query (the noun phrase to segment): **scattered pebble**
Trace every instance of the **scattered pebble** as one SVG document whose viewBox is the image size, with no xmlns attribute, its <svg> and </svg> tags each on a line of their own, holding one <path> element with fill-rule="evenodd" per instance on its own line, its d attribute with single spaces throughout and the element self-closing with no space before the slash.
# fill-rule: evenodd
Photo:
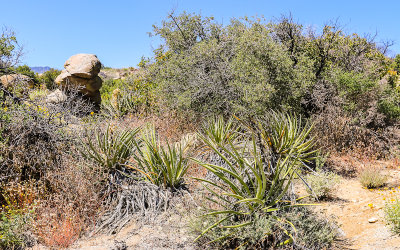
<svg viewBox="0 0 400 250">
<path fill-rule="evenodd" d="M 374 217 L 369 219 L 368 220 L 369 223 L 374 223 L 378 221 L 378 219 Z"/>
</svg>

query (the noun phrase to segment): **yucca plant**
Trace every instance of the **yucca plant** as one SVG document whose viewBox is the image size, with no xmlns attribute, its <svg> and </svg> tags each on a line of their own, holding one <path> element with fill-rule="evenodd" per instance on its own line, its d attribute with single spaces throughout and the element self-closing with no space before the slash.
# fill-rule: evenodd
<svg viewBox="0 0 400 250">
<path fill-rule="evenodd" d="M 94 161 L 101 166 L 105 167 L 107 169 L 112 171 L 116 169 L 120 169 L 132 155 L 136 149 L 135 145 L 139 145 L 142 143 L 136 137 L 140 129 L 128 129 L 120 131 L 112 130 L 109 125 L 105 130 L 95 129 L 93 135 L 86 131 L 86 136 L 87 140 L 81 140 L 80 146 L 81 144 L 80 150 L 83 156 Z"/>
<path fill-rule="evenodd" d="M 119 92 L 119 94 L 114 98 L 116 99 L 108 102 L 105 102 L 102 106 L 102 113 L 107 117 L 121 117 L 125 115 L 130 113 L 134 113 L 138 111 L 138 106 L 139 102 L 138 100 L 140 97 L 136 92 L 125 89 L 124 89 Z"/>
<path fill-rule="evenodd" d="M 175 189 L 181 187 L 183 183 L 183 178 L 189 167 L 187 154 L 192 141 L 189 136 L 184 137 L 180 143 L 170 144 L 167 140 L 163 146 L 157 136 L 154 127 L 150 126 L 142 132 L 143 146 L 136 144 L 137 152 L 135 155 L 133 164 L 129 166 L 135 169 L 143 175 L 145 179 L 157 185 Z"/>
<path fill-rule="evenodd" d="M 229 140 L 232 143 L 236 141 L 240 138 L 239 130 L 239 126 L 236 125 L 231 119 L 227 121 L 225 121 L 223 117 L 219 116 L 220 117 L 215 117 L 207 122 L 203 124 L 203 129 L 204 135 L 208 137 L 210 140 L 210 142 L 214 142 L 216 144 L 221 144 L 223 145 L 228 144 Z"/>
<path fill-rule="evenodd" d="M 216 239 L 212 239 L 211 242 L 233 237 L 235 229 L 250 226 L 254 223 L 254 219 L 259 213 L 281 220 L 271 213 L 285 207 L 298 205 L 282 201 L 286 195 L 294 177 L 298 175 L 301 166 L 311 160 L 314 153 L 312 149 L 313 142 L 308 136 L 311 126 L 300 129 L 301 120 L 293 116 L 275 112 L 271 112 L 265 121 L 256 121 L 245 125 L 244 128 L 250 133 L 250 137 L 236 147 L 232 141 L 232 137 L 228 138 L 226 143 L 218 142 L 201 133 L 198 137 L 222 159 L 222 164 L 218 165 L 203 162 L 197 159 L 192 159 L 218 177 L 216 182 L 205 179 L 199 179 L 212 196 L 209 200 L 215 204 L 216 209 L 212 209 L 204 216 L 211 216 L 216 218 L 216 222 L 204 230 L 196 240 L 205 235 L 211 230 L 217 228 L 226 230 L 226 234 Z M 286 230 L 288 238 L 284 245 L 294 239 Z"/>
</svg>

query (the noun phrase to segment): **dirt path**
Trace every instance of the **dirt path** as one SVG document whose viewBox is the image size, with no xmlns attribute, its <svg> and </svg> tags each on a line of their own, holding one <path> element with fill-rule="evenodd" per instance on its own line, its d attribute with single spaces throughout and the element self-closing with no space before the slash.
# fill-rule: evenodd
<svg viewBox="0 0 400 250">
<path fill-rule="evenodd" d="M 400 249 L 400 237 L 393 234 L 385 223 L 383 210 L 386 200 L 396 195 L 400 197 L 400 191 L 399 187 L 400 175 L 399 171 L 391 170 L 387 172 L 391 176 L 388 187 L 378 190 L 370 190 L 363 188 L 357 179 L 344 179 L 335 193 L 335 199 L 332 201 L 324 202 L 315 209 L 323 210 L 326 214 L 335 216 L 349 243 L 348 249 Z M 369 218 L 377 218 L 376 223 L 369 223 Z"/>
</svg>

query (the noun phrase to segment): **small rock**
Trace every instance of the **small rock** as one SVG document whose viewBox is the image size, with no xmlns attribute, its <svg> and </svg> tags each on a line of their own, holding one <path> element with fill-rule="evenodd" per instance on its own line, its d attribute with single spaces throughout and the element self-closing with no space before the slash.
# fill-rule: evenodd
<svg viewBox="0 0 400 250">
<path fill-rule="evenodd" d="M 58 103 L 63 102 L 67 100 L 67 96 L 60 90 L 58 89 L 48 95 L 46 98 L 45 102 L 48 103 Z"/>
<path fill-rule="evenodd" d="M 369 223 L 374 223 L 378 221 L 378 219 L 374 217 L 373 217 L 369 219 L 368 220 Z"/>
</svg>

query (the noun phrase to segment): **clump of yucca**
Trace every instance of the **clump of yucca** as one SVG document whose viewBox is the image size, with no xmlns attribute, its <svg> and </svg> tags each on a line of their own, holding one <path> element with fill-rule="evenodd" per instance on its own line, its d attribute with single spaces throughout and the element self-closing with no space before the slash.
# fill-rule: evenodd
<svg viewBox="0 0 400 250">
<path fill-rule="evenodd" d="M 312 127 L 308 123 L 303 127 L 300 119 L 292 115 L 278 112 L 270 112 L 265 118 L 247 122 L 242 122 L 242 131 L 223 128 L 222 120 L 214 120 L 205 131 L 207 132 L 198 135 L 203 144 L 219 157 L 220 163 L 206 162 L 199 159 L 193 160 L 205 168 L 214 176 L 213 180 L 209 179 L 197 179 L 203 182 L 205 187 L 212 196 L 208 199 L 214 204 L 204 216 L 210 217 L 213 222 L 207 225 L 197 239 L 204 238 L 210 242 L 220 242 L 222 248 L 239 247 L 255 247 L 251 242 L 264 248 L 269 244 L 269 231 L 263 231 L 262 237 L 241 239 L 237 234 L 241 231 L 254 226 L 259 215 L 269 218 L 272 223 L 284 224 L 290 228 L 294 225 L 289 222 L 285 222 L 279 218 L 275 214 L 282 209 L 290 207 L 295 204 L 285 201 L 290 196 L 289 189 L 294 178 L 300 174 L 301 168 L 315 158 L 314 144 L 313 139 L 308 137 Z M 294 236 L 284 229 L 286 237 L 279 244 L 284 245 L 294 241 Z M 215 238 L 215 231 L 219 232 Z M 216 131 L 211 134 L 207 131 Z M 225 123 L 226 127 L 230 123 Z"/>
<path fill-rule="evenodd" d="M 195 136 L 189 135 L 183 136 L 180 142 L 175 143 L 171 143 L 167 140 L 163 143 L 158 136 L 153 126 L 149 126 L 142 131 L 142 137 L 143 145 L 136 144 L 136 153 L 134 156 L 134 160 L 130 167 L 138 171 L 147 180 L 159 186 L 176 189 L 182 187 L 184 181 L 184 177 L 189 168 L 189 158 L 191 155 L 195 140 Z"/>
</svg>

